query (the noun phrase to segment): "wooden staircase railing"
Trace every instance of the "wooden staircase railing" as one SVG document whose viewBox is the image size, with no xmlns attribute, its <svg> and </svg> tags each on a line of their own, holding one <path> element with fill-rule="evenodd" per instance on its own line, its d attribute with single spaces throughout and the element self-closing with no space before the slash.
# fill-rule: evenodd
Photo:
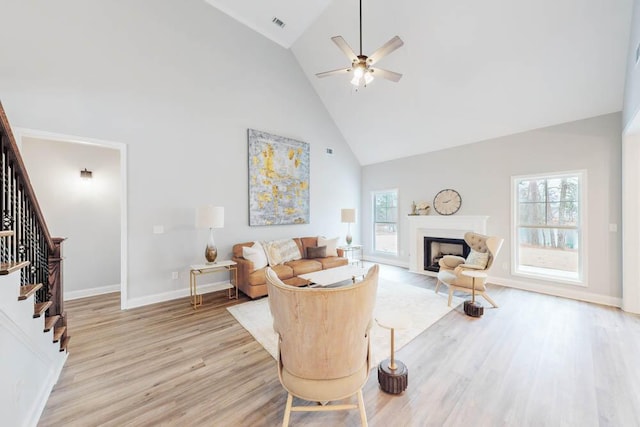
<svg viewBox="0 0 640 427">
<path fill-rule="evenodd" d="M 60 333 L 61 351 L 65 350 L 69 340 L 66 314 L 64 310 L 62 270 L 62 243 L 65 238 L 52 238 L 37 200 L 3 107 L 0 102 L 0 175 L 2 186 L 0 217 L 0 275 L 9 274 L 16 270 L 20 270 L 22 287 L 25 295 L 34 292 L 36 307 L 46 307 L 47 317 L 56 320 L 52 327 L 57 327 Z"/>
</svg>

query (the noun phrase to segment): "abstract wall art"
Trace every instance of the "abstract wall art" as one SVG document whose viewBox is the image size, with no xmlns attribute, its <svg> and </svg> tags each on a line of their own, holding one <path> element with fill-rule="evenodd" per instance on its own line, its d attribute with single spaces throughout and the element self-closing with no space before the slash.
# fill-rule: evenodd
<svg viewBox="0 0 640 427">
<path fill-rule="evenodd" d="M 309 224 L 309 193 L 310 163 L 309 144 L 304 142 L 248 128 L 249 196 L 249 226 L 300 224 Z"/>
</svg>

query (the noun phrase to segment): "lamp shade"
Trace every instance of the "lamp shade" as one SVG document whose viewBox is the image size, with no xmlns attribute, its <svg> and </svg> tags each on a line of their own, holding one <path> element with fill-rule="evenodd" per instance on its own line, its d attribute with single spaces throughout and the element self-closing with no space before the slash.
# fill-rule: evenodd
<svg viewBox="0 0 640 427">
<path fill-rule="evenodd" d="M 341 211 L 341 222 L 344 223 L 355 223 L 356 221 L 356 209 L 352 208 L 343 208 Z"/>
<path fill-rule="evenodd" d="M 215 207 L 211 205 L 205 205 L 197 208 L 196 213 L 196 227 L 201 228 L 224 228 L 224 207 Z"/>
</svg>

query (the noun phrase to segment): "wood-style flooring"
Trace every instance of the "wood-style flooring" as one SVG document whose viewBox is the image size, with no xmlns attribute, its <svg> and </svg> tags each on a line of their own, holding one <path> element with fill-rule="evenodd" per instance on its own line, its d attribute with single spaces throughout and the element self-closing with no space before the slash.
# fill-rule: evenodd
<svg viewBox="0 0 640 427">
<path fill-rule="evenodd" d="M 395 355 L 409 367 L 409 387 L 402 395 L 387 395 L 378 388 L 375 369 L 363 391 L 370 426 L 640 426 L 640 318 L 614 308 L 494 286 L 489 291 L 501 308 L 493 309 L 486 304 L 484 317 L 476 319 L 465 316 L 461 305 L 429 328 Z M 186 298 L 125 311 L 119 309 L 119 293 L 66 302 L 72 336 L 68 361 L 41 417 L 39 426 L 280 426 L 287 394 L 278 381 L 275 361 L 228 312 L 225 307 L 248 300 L 243 294 L 239 301 L 228 300 L 225 291 L 204 295 L 203 305 L 195 312 Z M 293 413 L 291 425 L 318 426 L 358 426 L 358 411 L 324 413 Z M 381 266 L 382 277 L 434 290 L 435 280 L 397 267 Z"/>
</svg>

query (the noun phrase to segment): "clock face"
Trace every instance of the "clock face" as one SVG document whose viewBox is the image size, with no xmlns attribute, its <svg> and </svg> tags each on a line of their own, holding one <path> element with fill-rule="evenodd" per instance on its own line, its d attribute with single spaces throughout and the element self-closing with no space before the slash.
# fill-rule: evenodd
<svg viewBox="0 0 640 427">
<path fill-rule="evenodd" d="M 444 189 L 437 194 L 434 199 L 434 208 L 439 214 L 444 215 L 451 215 L 456 213 L 460 209 L 462 200 L 460 194 L 456 191 L 452 189 Z"/>
</svg>

